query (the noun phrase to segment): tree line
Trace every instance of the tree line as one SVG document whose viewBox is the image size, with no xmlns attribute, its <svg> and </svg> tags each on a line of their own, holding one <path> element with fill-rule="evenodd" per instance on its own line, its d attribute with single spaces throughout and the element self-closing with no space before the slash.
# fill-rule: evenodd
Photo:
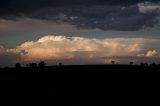
<svg viewBox="0 0 160 106">
<path fill-rule="evenodd" d="M 31 68 L 38 67 L 45 67 L 47 65 L 44 61 L 40 61 L 37 65 L 37 63 L 30 63 L 26 64 L 26 67 L 33 67 Z M 154 63 L 154 62 L 150 64 L 143 62 L 139 64 L 141 65 L 139 66 L 160 66 L 160 64 L 158 64 Z M 15 66 L 17 68 L 21 68 L 22 67 L 21 63 L 16 63 Z M 117 62 L 114 61 L 111 61 L 112 66 L 113 65 L 119 65 L 115 63 Z M 134 65 L 134 63 L 135 62 L 131 61 L 130 60 L 129 65 Z M 62 65 L 61 61 L 60 63 L 58 63 L 59 66 L 63 66 Z"/>
</svg>

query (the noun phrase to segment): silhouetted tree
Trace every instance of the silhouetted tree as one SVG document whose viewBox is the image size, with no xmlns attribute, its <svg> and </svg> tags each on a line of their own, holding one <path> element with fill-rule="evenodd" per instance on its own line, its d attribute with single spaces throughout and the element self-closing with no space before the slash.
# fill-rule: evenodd
<svg viewBox="0 0 160 106">
<path fill-rule="evenodd" d="M 148 66 L 148 63 L 145 63 L 145 66 Z"/>
<path fill-rule="evenodd" d="M 112 64 L 115 64 L 115 61 L 111 61 Z"/>
<path fill-rule="evenodd" d="M 150 66 L 156 66 L 156 63 L 152 62 L 154 63 L 150 64 Z"/>
<path fill-rule="evenodd" d="M 145 63 L 141 62 L 143 63 L 140 63 L 140 66 L 145 66 Z"/>
<path fill-rule="evenodd" d="M 62 63 L 60 61 L 59 66 L 62 66 Z"/>
<path fill-rule="evenodd" d="M 15 66 L 17 68 L 21 68 L 21 64 L 20 63 L 16 63 Z"/>
<path fill-rule="evenodd" d="M 30 63 L 29 66 L 33 68 L 38 66 L 37 65 L 36 63 L 35 63 Z"/>
<path fill-rule="evenodd" d="M 39 67 L 45 67 L 46 63 L 43 61 L 42 60 L 39 64 L 38 63 Z"/>
<path fill-rule="evenodd" d="M 131 61 L 130 64 L 131 65 L 133 65 L 135 63 Z"/>
<path fill-rule="evenodd" d="M 144 62 L 140 63 L 140 66 L 148 66 L 148 63 L 142 63 Z"/>
<path fill-rule="evenodd" d="M 9 66 L 5 66 L 4 69 L 9 69 L 10 67 Z"/>
<path fill-rule="evenodd" d="M 30 65 L 28 64 L 26 64 L 26 67 L 30 67 Z"/>
</svg>

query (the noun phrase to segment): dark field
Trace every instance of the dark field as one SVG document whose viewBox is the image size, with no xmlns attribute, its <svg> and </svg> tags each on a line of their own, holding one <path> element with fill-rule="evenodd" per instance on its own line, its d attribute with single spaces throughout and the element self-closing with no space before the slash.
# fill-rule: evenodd
<svg viewBox="0 0 160 106">
<path fill-rule="evenodd" d="M 25 67 L 10 68 L 8 67 L 4 68 L 0 68 L 0 73 L 10 73 L 8 74 L 12 73 L 16 74 L 21 73 L 47 73 L 51 74 L 60 73 L 67 73 L 65 72 L 70 73 L 95 73 L 93 72 L 99 73 L 103 72 L 104 73 L 118 73 L 116 72 L 121 73 L 126 72 L 130 73 L 135 72 L 159 72 L 160 70 L 160 65 L 155 65 L 157 64 L 148 66 L 138 65 L 67 65 L 51 66 L 47 66 L 39 67 L 41 66 Z"/>
<path fill-rule="evenodd" d="M 149 87 L 152 87 L 152 94 L 155 90 L 158 95 L 157 89 L 159 89 L 160 73 L 160 65 L 153 66 L 149 66 L 127 65 L 78 65 L 76 66 L 52 66 L 44 67 L 12 68 L 7 68 L 1 69 L 0 75 L 1 85 L 1 96 L 14 97 L 15 95 L 21 97 L 27 97 L 25 96 L 34 97 L 46 97 L 53 98 L 58 101 L 72 102 L 80 102 L 84 100 L 88 101 L 88 99 L 92 99 L 92 100 L 101 98 L 105 97 L 114 98 L 121 98 L 122 95 L 126 97 L 133 96 L 131 95 L 137 96 L 137 99 L 141 97 L 136 95 L 144 96 L 149 94 Z"/>
</svg>

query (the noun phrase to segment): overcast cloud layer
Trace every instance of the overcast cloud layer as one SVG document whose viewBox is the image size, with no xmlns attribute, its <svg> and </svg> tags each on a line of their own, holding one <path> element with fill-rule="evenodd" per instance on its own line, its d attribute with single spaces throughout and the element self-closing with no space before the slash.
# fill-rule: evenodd
<svg viewBox="0 0 160 106">
<path fill-rule="evenodd" d="M 15 48 L 9 49 L 5 48 L 1 46 L 0 49 L 0 55 L 1 61 L 0 59 L 1 66 L 15 64 L 13 63 L 19 62 L 23 63 L 27 62 L 40 61 L 42 60 L 47 61 L 51 61 L 57 63 L 61 61 L 67 64 L 90 64 L 88 63 L 97 64 L 95 63 L 103 64 L 107 62 L 110 62 L 112 57 L 123 57 L 128 60 L 126 61 L 128 62 L 134 59 L 134 61 L 138 60 L 138 58 L 144 58 L 140 61 L 144 60 L 143 61 L 149 57 L 150 61 L 155 58 L 159 58 L 160 54 L 159 55 L 160 50 L 158 46 L 154 46 L 151 50 L 151 47 L 146 46 L 146 44 L 150 45 L 153 47 L 153 45 L 159 45 L 159 40 L 154 39 L 132 38 L 127 38 L 129 39 L 123 38 L 99 39 L 92 38 L 76 37 L 69 37 L 58 35 L 60 36 L 51 35 L 47 35 L 43 37 L 36 41 L 31 41 L 25 42 Z M 121 58 L 119 63 L 123 63 L 122 61 L 123 59 Z"/>
<path fill-rule="evenodd" d="M 75 0 L 36 0 L 22 0 L 6 0 L 0 2 L 0 18 L 5 19 L 14 20 L 18 18 L 29 18 L 47 20 L 54 22 L 60 23 L 67 22 L 81 29 L 93 29 L 110 30 L 131 31 L 139 30 L 148 27 L 153 27 L 158 24 L 158 19 L 160 12 L 160 4 L 159 0 Z"/>
</svg>

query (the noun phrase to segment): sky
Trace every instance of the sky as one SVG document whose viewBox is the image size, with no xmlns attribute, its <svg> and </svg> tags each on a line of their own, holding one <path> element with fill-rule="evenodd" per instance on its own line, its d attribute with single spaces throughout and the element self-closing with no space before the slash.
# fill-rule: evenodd
<svg viewBox="0 0 160 106">
<path fill-rule="evenodd" d="M 33 62 L 44 61 L 50 65 L 58 64 L 60 61 L 64 64 L 106 64 L 111 63 L 112 60 L 119 64 L 128 63 L 132 61 L 138 64 L 141 62 L 146 62 L 151 63 L 153 62 L 160 63 L 160 47 L 159 49 L 160 41 L 160 0 L 1 0 L 0 3 L 0 67 L 9 66 L 14 66 L 15 63 L 18 62 L 25 64 L 29 62 Z"/>
</svg>

